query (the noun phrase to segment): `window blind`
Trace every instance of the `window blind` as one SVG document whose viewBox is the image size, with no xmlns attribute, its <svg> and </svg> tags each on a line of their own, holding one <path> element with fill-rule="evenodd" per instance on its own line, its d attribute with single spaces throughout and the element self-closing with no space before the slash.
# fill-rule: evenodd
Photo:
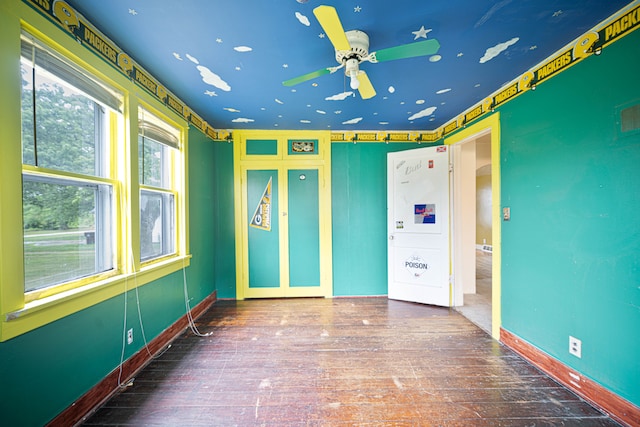
<svg viewBox="0 0 640 427">
<path fill-rule="evenodd" d="M 122 99 L 118 95 L 90 77 L 48 51 L 28 35 L 24 34 L 21 40 L 21 56 L 37 66 L 43 69 L 81 91 L 91 98 L 113 110 L 122 113 L 123 111 L 123 104 Z"/>
</svg>

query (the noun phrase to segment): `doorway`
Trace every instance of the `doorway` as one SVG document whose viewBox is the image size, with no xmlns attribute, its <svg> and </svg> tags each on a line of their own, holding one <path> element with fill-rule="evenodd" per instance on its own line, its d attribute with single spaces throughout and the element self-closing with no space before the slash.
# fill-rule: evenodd
<svg viewBox="0 0 640 427">
<path fill-rule="evenodd" d="M 452 137 L 446 139 L 444 144 L 451 145 L 453 169 L 452 223 L 453 237 L 453 250 L 454 304 L 459 312 L 497 339 L 500 331 L 500 192 L 499 169 L 499 114 L 495 113 L 486 119 L 468 127 Z"/>
<path fill-rule="evenodd" d="M 491 334 L 492 303 L 491 299 L 492 289 L 492 227 L 491 214 L 492 208 L 491 175 L 491 137 L 489 132 L 459 142 L 454 148 L 457 169 L 454 173 L 455 202 L 456 206 L 455 214 L 458 236 L 455 247 L 457 264 L 455 271 L 457 285 L 462 286 L 463 298 L 457 306 L 458 311 L 487 332 Z"/>
</svg>

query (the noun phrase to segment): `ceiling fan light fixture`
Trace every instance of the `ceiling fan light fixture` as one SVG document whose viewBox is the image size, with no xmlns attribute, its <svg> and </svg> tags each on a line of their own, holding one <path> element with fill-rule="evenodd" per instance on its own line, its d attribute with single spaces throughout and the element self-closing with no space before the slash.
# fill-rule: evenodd
<svg viewBox="0 0 640 427">
<path fill-rule="evenodd" d="M 352 73 L 350 77 L 350 85 L 351 89 L 356 90 L 359 88 L 359 84 L 360 84 L 356 74 L 354 73 Z"/>
<path fill-rule="evenodd" d="M 356 90 L 359 88 L 360 83 L 357 76 L 359 71 L 359 62 L 357 58 L 350 58 L 346 60 L 346 66 L 345 73 L 350 79 L 350 85 L 351 89 Z"/>
</svg>

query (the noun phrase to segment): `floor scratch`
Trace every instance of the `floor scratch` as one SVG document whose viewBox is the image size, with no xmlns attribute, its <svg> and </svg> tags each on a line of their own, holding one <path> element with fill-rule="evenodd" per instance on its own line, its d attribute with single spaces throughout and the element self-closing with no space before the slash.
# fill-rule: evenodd
<svg viewBox="0 0 640 427">
<path fill-rule="evenodd" d="M 257 421 L 258 417 L 258 412 L 260 404 L 260 399 L 258 396 L 255 409 L 255 418 Z"/>
<path fill-rule="evenodd" d="M 399 389 L 403 389 L 404 387 L 404 386 L 397 376 L 392 376 L 393 381 L 397 388 Z"/>
</svg>

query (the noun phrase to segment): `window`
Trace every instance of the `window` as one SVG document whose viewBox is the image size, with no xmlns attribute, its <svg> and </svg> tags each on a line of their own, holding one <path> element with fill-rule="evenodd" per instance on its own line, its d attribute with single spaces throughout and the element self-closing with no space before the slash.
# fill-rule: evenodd
<svg viewBox="0 0 640 427">
<path fill-rule="evenodd" d="M 113 270 L 115 266 L 114 231 L 114 188 L 116 184 L 112 172 L 111 143 L 115 126 L 122 117 L 122 96 L 40 43 L 27 33 L 23 33 L 21 41 L 22 104 L 23 202 L 25 292 L 35 291 Z"/>
<path fill-rule="evenodd" d="M 8 138 L 0 156 L 0 204 L 3 208 L 0 235 L 4 250 L 0 272 L 0 304 L 3 316 L 0 322 L 0 342 L 14 337 L 174 273 L 190 264 L 187 207 L 187 121 L 126 75 L 62 32 L 40 37 L 40 29 L 50 25 L 43 17 L 33 14 L 33 22 L 21 21 L 20 44 L 2 53 L 16 73 L 7 73 L 0 86 L 16 89 L 2 94 L 2 108 L 10 114 L 4 130 Z"/>
<path fill-rule="evenodd" d="M 174 174 L 179 148 L 180 134 L 178 130 L 147 110 L 139 108 L 139 131 L 138 150 L 140 193 L 140 257 L 142 261 L 150 260 L 172 254 L 176 252 L 176 187 Z"/>
</svg>

